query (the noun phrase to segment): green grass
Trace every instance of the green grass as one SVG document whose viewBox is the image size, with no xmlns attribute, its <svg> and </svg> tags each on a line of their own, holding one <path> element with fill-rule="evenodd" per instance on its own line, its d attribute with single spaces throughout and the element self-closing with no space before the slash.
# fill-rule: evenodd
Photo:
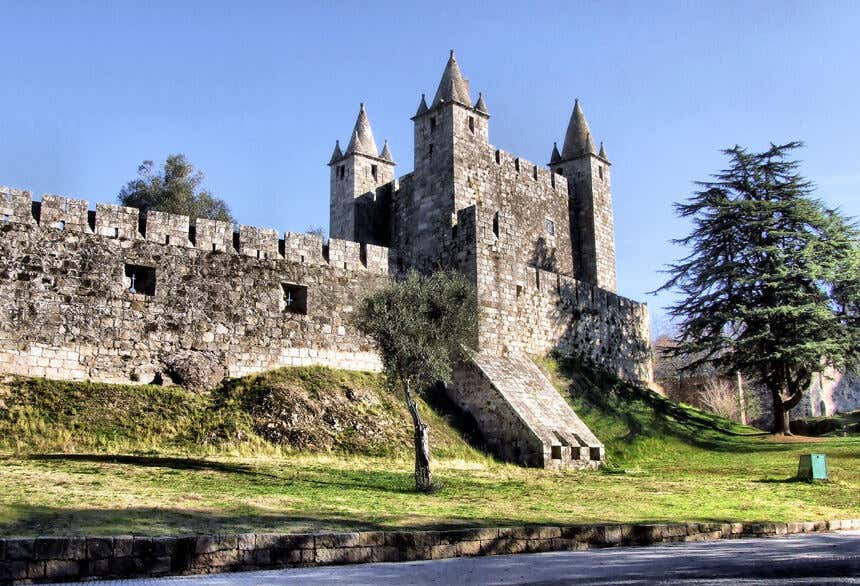
<svg viewBox="0 0 860 586">
<path fill-rule="evenodd" d="M 523 468 L 494 461 L 465 443 L 451 424 L 459 419 L 425 407 L 436 442 L 434 472 L 443 489 L 431 496 L 412 492 L 409 422 L 404 416 L 383 457 L 372 449 L 350 454 L 344 445 L 314 453 L 275 446 L 254 431 L 253 418 L 239 423 L 220 419 L 218 414 L 247 413 L 267 385 L 298 385 L 309 395 L 325 396 L 339 379 L 359 388 L 351 374 L 329 370 L 289 371 L 233 382 L 211 398 L 157 396 L 157 410 L 168 423 L 161 427 L 140 422 L 148 417 L 144 399 L 125 398 L 137 407 L 124 419 L 109 410 L 116 421 L 108 422 L 77 405 L 53 416 L 36 407 L 26 421 L 36 422 L 32 444 L 23 436 L 8 444 L 0 461 L 0 534 L 13 535 L 86 533 L 90 534 L 133 533 L 152 534 L 229 531 L 297 531 L 331 529 L 474 526 L 543 523 L 773 520 L 784 521 L 860 517 L 860 438 L 831 438 L 810 444 L 776 439 L 591 372 L 577 364 L 541 361 L 556 384 L 607 447 L 608 465 L 600 472 L 558 472 Z M 799 455 L 813 450 L 828 454 L 832 482 L 815 484 L 793 481 Z M 51 444 L 53 417 L 76 453 L 47 453 L 38 446 Z M 235 438 L 229 432 L 217 439 L 201 440 L 200 429 L 243 429 L 257 438 Z M 369 388 L 385 400 L 381 378 L 362 374 Z M 89 401 L 95 385 L 81 385 L 80 401 Z M 400 406 L 390 394 L 391 408 L 382 409 L 394 418 Z M 0 433 L 10 425 L 0 408 Z M 137 431 L 148 434 L 138 451 Z M 210 413 L 203 423 L 195 405 Z M 114 386 L 98 390 L 109 397 Z"/>
</svg>

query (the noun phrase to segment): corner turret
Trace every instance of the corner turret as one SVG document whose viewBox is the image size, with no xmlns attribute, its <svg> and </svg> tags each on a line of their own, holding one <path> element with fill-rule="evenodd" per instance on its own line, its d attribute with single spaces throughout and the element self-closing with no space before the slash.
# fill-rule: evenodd
<svg viewBox="0 0 860 586">
<path fill-rule="evenodd" d="M 330 218 L 329 235 L 334 238 L 357 241 L 356 211 L 355 200 L 367 193 L 375 193 L 377 189 L 393 181 L 395 164 L 391 156 L 391 152 L 386 141 L 381 154 L 377 149 L 370 122 L 364 103 L 362 103 L 345 153 L 342 154 L 338 140 L 329 163 L 330 169 Z"/>
<path fill-rule="evenodd" d="M 565 176 L 568 182 L 570 217 L 573 252 L 573 262 L 575 274 L 580 280 L 593 284 L 615 293 L 617 287 L 616 276 L 614 225 L 611 197 L 610 166 L 603 143 L 598 152 L 582 108 L 577 98 L 569 121 L 561 154 L 555 144 L 550 162 L 551 171 Z"/>
</svg>

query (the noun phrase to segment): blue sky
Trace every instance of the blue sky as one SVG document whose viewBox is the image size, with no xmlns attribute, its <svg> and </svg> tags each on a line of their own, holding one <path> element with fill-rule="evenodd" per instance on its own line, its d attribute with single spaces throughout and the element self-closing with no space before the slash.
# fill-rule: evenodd
<svg viewBox="0 0 860 586">
<path fill-rule="evenodd" d="M 206 173 L 208 187 L 228 201 L 240 223 L 297 231 L 328 223 L 328 159 L 336 138 L 347 141 L 361 100 L 366 103 L 378 144 L 388 137 L 401 175 L 412 170 L 412 116 L 422 92 L 433 94 L 451 47 L 475 95 L 483 90 L 491 114 L 490 141 L 531 161 L 547 162 L 554 139 L 561 142 L 574 99 L 579 96 L 596 139 L 605 141 L 612 167 L 620 293 L 650 303 L 655 332 L 665 328 L 662 308 L 671 298 L 644 294 L 662 283 L 661 267 L 682 254 L 666 240 L 685 234 L 687 226 L 673 216 L 672 203 L 690 194 L 692 180 L 705 178 L 725 163 L 718 149 L 738 143 L 758 150 L 773 141 L 805 140 L 803 172 L 818 185 L 821 199 L 851 215 L 860 217 L 860 2 L 780 2 L 425 2 L 420 4 L 359 2 L 0 2 L 0 184 L 85 198 L 93 202 L 110 202 L 144 159 L 162 160 L 170 153 L 181 152 Z"/>
</svg>

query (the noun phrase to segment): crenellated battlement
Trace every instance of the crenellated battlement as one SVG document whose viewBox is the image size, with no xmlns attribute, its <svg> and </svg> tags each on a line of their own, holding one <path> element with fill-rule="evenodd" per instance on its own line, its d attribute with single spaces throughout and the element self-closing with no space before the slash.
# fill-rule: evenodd
<svg viewBox="0 0 860 586">
<path fill-rule="evenodd" d="M 519 176 L 519 181 L 534 183 L 566 194 L 568 188 L 567 179 L 563 176 L 553 172 L 547 167 L 522 158 L 512 153 L 499 149 L 492 145 L 486 145 L 487 153 L 493 164 L 503 169 L 514 171 L 514 175 Z"/>
<path fill-rule="evenodd" d="M 389 270 L 389 249 L 385 247 L 330 238 L 326 244 L 318 235 L 286 232 L 282 234 L 274 229 L 249 226 L 200 218 L 193 224 L 188 216 L 150 210 L 143 214 L 136 208 L 99 203 L 93 212 L 85 200 L 50 194 L 43 195 L 40 201 L 34 201 L 29 191 L 0 186 L 0 223 L 25 224 L 122 240 L 140 240 L 170 246 L 196 249 L 201 251 L 234 254 L 265 260 L 285 260 L 291 262 L 316 265 L 327 265 L 344 270 L 366 270 L 379 274 L 387 274 Z"/>
</svg>

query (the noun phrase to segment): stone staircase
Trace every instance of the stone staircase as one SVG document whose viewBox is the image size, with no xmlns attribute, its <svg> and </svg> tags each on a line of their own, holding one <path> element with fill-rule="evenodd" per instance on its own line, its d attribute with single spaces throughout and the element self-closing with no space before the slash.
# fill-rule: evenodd
<svg viewBox="0 0 860 586">
<path fill-rule="evenodd" d="M 454 382 L 449 389 L 449 395 L 462 408 L 474 417 L 486 441 L 498 457 L 530 466 L 549 468 L 598 468 L 605 458 L 604 446 L 580 419 L 539 368 L 526 354 L 513 354 L 498 356 L 483 352 L 476 355 L 470 363 L 464 363 L 455 371 Z"/>
</svg>

